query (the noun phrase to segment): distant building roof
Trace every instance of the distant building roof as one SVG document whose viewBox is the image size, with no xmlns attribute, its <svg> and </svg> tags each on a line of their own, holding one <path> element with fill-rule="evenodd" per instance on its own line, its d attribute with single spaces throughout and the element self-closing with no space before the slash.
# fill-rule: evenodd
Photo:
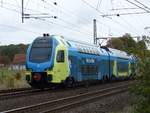
<svg viewBox="0 0 150 113">
<path fill-rule="evenodd" d="M 17 54 L 14 56 L 13 63 L 14 64 L 25 64 L 26 60 L 26 55 L 24 54 Z"/>
</svg>

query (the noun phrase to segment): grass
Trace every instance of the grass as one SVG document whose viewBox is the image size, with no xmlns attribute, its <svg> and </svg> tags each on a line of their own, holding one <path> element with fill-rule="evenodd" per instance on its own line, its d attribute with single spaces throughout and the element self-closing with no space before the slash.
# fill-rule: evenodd
<svg viewBox="0 0 150 113">
<path fill-rule="evenodd" d="M 1 68 L 0 71 L 0 90 L 7 89 L 22 88 L 29 87 L 29 86 L 26 81 L 25 78 L 25 71 L 19 71 L 9 70 L 5 68 Z"/>
</svg>

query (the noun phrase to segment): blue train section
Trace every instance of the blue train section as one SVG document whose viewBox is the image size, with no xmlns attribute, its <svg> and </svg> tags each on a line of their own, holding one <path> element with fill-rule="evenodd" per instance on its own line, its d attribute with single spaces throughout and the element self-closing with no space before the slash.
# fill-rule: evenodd
<svg viewBox="0 0 150 113">
<path fill-rule="evenodd" d="M 40 86 L 45 87 L 54 84 L 64 84 L 71 85 L 76 82 L 88 81 L 99 80 L 97 81 L 105 80 L 124 79 L 122 80 L 127 79 L 131 77 L 135 74 L 135 58 L 122 51 L 110 48 L 104 47 L 100 47 L 96 45 L 89 44 L 70 40 L 68 40 L 61 36 L 54 35 L 48 36 L 50 35 L 44 35 L 43 37 L 39 37 L 35 39 L 31 45 L 29 47 L 27 51 L 27 55 L 26 66 L 27 69 L 26 74 L 26 79 L 30 85 L 34 87 L 38 87 Z"/>
</svg>

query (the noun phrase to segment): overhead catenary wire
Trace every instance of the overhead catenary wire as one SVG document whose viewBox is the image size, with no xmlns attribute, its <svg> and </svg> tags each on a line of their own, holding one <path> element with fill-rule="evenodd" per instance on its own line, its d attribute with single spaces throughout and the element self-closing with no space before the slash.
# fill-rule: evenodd
<svg viewBox="0 0 150 113">
<path fill-rule="evenodd" d="M 145 5 L 137 0 L 133 0 L 135 1 L 141 5 L 143 6 L 150 11 L 150 8 Z"/>
<path fill-rule="evenodd" d="M 20 6 L 6 2 L 3 2 L 3 4 L 11 6 L 18 9 L 14 9 L 17 11 L 15 12 L 20 12 L 20 13 L 22 12 L 17 10 L 20 10 Z M 39 11 L 33 9 L 27 8 L 23 8 L 26 10 L 31 11 L 37 13 L 39 13 L 39 15 L 41 14 L 44 15 L 42 14 L 50 15 L 51 15 L 51 14 Z M 8 9 L 12 10 L 10 9 L 13 9 L 9 7 Z M 3 7 L 2 6 L 2 8 L 3 8 Z M 33 12 L 33 14 L 34 14 L 34 13 Z"/>
<path fill-rule="evenodd" d="M 135 3 L 128 0 L 126 0 L 127 2 L 143 10 L 150 13 L 150 11 L 136 4 Z"/>
<path fill-rule="evenodd" d="M 88 35 L 89 37 L 92 37 L 92 35 L 91 34 L 86 34 L 86 33 L 84 33 L 81 31 L 77 29 L 74 29 L 75 28 L 69 27 L 69 26 L 65 26 L 66 25 L 58 24 L 58 23 L 54 23 L 54 22 L 52 24 L 58 25 L 59 26 L 63 28 L 73 31 L 73 32 L 77 32 L 85 36 L 85 35 Z M 49 20 L 42 19 L 42 21 L 46 22 L 46 24 L 52 25 L 49 22 L 51 22 Z M 41 19 L 40 19 L 41 20 Z"/>
<path fill-rule="evenodd" d="M 28 17 L 28 16 L 24 18 L 29 18 L 39 19 L 39 21 L 41 17 L 41 21 L 42 19 L 43 18 L 52 18 L 52 16 L 38 16 L 40 17 L 37 16 L 30 16 Z M 73 29 L 76 31 L 90 36 L 92 34 L 89 34 L 89 32 L 80 31 L 79 29 Z M 5 8 L 11 11 L 13 11 L 17 13 L 21 13 L 21 12 L 15 9 L 7 8 Z M 68 23 L 70 24 L 72 24 L 62 19 L 59 19 L 62 21 L 68 24 Z M 67 29 L 72 29 L 72 27 L 70 27 Z M 65 25 L 65 28 L 68 28 L 66 27 Z M 33 13 L 33 15 L 34 15 L 34 14 Z M 75 26 L 75 25 L 74 24 L 74 26 Z"/>
<path fill-rule="evenodd" d="M 120 26 L 121 27 L 124 29 L 130 31 L 130 30 L 127 29 L 129 29 L 128 27 L 121 23 L 111 18 L 106 18 L 112 21 Z M 90 4 L 88 3 L 85 0 L 80 0 L 87 4 L 90 7 L 97 11 L 97 9 Z M 104 13 L 100 12 L 101 14 L 104 14 Z M 99 15 L 99 16 L 102 16 L 102 15 Z M 107 16 L 106 16 L 107 17 Z M 132 30 L 131 31 L 132 31 Z"/>
<path fill-rule="evenodd" d="M 57 19 L 65 23 L 71 25 L 69 26 L 74 26 L 76 28 L 81 28 L 75 24 L 69 22 L 63 19 L 59 18 Z M 87 34 L 89 34 L 89 31 L 85 30 L 84 31 L 80 31 Z"/>
<path fill-rule="evenodd" d="M 132 25 L 132 23 L 129 23 L 125 18 L 121 17 L 120 17 L 122 21 L 123 21 L 129 26 L 127 27 L 132 27 L 132 29 L 133 27 L 132 32 L 135 32 L 137 34 L 140 32 L 137 28 Z"/>
<path fill-rule="evenodd" d="M 58 7 L 64 10 L 63 11 L 63 12 L 69 14 L 67 15 L 71 15 L 75 17 L 79 15 L 76 15 L 75 13 L 65 9 L 60 6 Z M 99 21 L 101 25 L 102 25 L 107 28 L 109 28 L 111 27 Z M 54 3 L 50 3 L 46 1 L 44 1 L 45 3 L 50 5 L 53 6 L 52 4 Z M 80 17 L 85 21 L 85 20 L 89 22 L 91 21 L 87 20 L 87 18 Z M 114 22 L 116 23 L 120 26 L 122 27 L 122 25 L 118 22 Z M 95 10 L 94 6 L 93 9 Z M 123 29 L 125 29 L 127 31 L 124 27 Z M 118 28 L 117 30 L 119 30 Z M 44 0 L 42 0 L 42 1 L 43 1 Z M 112 19 L 112 21 L 113 21 L 113 20 Z"/>
<path fill-rule="evenodd" d="M 53 6 L 53 3 L 47 2 L 47 1 L 44 1 L 44 3 L 45 3 L 48 5 L 55 7 L 55 8 L 60 8 L 62 12 L 63 11 L 65 14 L 67 14 L 68 16 L 78 17 L 78 15 L 75 14 L 75 12 L 70 11 L 60 6 L 59 7 L 57 7 L 57 5 L 56 6 L 55 5 Z M 67 24 L 80 29 L 80 26 L 78 24 L 74 24 L 74 23 L 68 21 L 69 21 L 61 18 L 61 17 L 58 17 L 58 20 L 62 21 L 62 22 L 65 22 Z M 80 19 L 82 19 L 83 22 L 87 21 L 88 23 L 92 23 L 93 22 L 88 20 L 87 18 L 81 17 Z M 89 31 L 86 30 L 86 29 L 82 30 L 82 32 L 89 33 Z M 91 30 L 90 32 L 92 32 L 92 29 L 88 29 Z M 42 0 L 43 1 L 43 0 Z M 82 28 L 83 29 L 83 28 Z"/>
<path fill-rule="evenodd" d="M 140 8 L 131 7 L 127 8 L 129 7 L 125 7 L 123 8 L 115 8 L 111 9 L 114 11 L 115 10 L 135 10 Z"/>
<path fill-rule="evenodd" d="M 99 9 L 102 2 L 102 0 L 98 0 L 97 6 L 96 9 Z"/>
<path fill-rule="evenodd" d="M 127 13 L 120 13 L 108 14 L 100 15 L 104 17 L 111 16 L 115 16 L 128 15 L 134 15 L 145 14 L 149 14 L 150 12 L 131 12 Z"/>
<path fill-rule="evenodd" d="M 76 17 L 77 16 L 79 15 L 75 15 L 75 13 L 74 12 L 70 12 L 70 11 L 63 8 L 59 6 L 59 8 L 63 9 L 64 13 L 68 12 L 66 13 L 68 14 Z M 101 22 L 102 25 L 108 28 L 109 28 L 111 27 Z M 52 3 L 50 3 L 46 1 L 44 1 L 45 3 L 50 5 L 53 6 Z M 85 18 L 81 18 L 85 21 L 85 20 L 89 22 L 91 22 Z M 87 5 L 91 7 L 91 5 L 89 4 L 85 4 Z M 92 8 L 95 10 L 95 8 L 93 6 Z M 104 14 L 103 12 L 102 14 Z M 42 1 L 43 1 L 44 0 L 42 0 Z M 119 26 L 120 26 L 120 25 L 119 24 Z"/>
<path fill-rule="evenodd" d="M 17 6 L 21 8 L 17 0 L 15 0 L 17 5 Z"/>
<path fill-rule="evenodd" d="M 69 29 L 71 26 L 75 27 L 76 28 L 74 29 L 79 28 L 81 27 L 77 25 L 76 24 L 76 27 L 74 23 L 69 21 L 70 20 L 66 20 L 65 18 L 60 17 L 60 19 L 63 19 L 61 20 L 57 19 L 60 21 L 67 21 L 63 23 L 66 23 L 66 27 L 67 25 Z M 115 23 L 117 23 L 120 27 L 123 27 L 121 29 L 126 29 L 126 31 L 128 31 L 129 27 L 128 29 L 125 28 L 127 27 L 125 27 L 121 25 L 122 23 L 118 22 L 114 22 Z M 82 15 L 80 19 L 83 21 L 91 22 L 92 23 L 88 18 L 84 17 L 82 19 Z M 104 26 L 109 28 L 111 26 L 106 25 L 104 22 L 100 23 L 104 25 Z M 74 13 L 72 13 L 72 17 L 76 17 L 78 16 Z M 67 11 L 63 11 L 69 14 L 67 15 L 71 15 L 71 14 L 67 12 L 69 12 L 69 10 Z M 86 35 L 87 31 L 86 33 L 84 29 L 83 32 L 85 32 L 81 34 L 84 34 L 85 33 Z M 150 12 L 144 12 L 142 13 L 144 14 L 148 13 Z M 111 19 L 112 22 L 115 21 L 117 20 Z M 39 15 L 37 14 L 32 14 L 32 16 L 35 15 Z M 55 9 L 56 8 L 58 7 L 54 5 Z M 17 11 L 17 8 L 16 11 L 13 12 L 18 12 L 20 11 Z M 141 13 L 143 12 L 137 12 L 135 13 Z M 130 28 L 130 31 L 133 27 L 131 25 L 132 28 Z M 62 11 L 63 9 L 59 7 Z M 44 8 L 47 9 L 48 9 L 48 7 Z M 39 18 L 41 17 L 37 18 L 37 19 L 41 19 Z M 44 1 L 48 2 L 45 0 L 44 0 Z M 33 10 L 28 10 L 31 11 Z M 119 23 L 120 23 L 120 25 L 118 24 Z M 127 22 L 126 24 L 128 25 Z M 49 2 L 51 2 L 50 0 Z M 38 10 L 37 12 L 39 12 Z M 123 15 L 125 15 L 124 13 Z M 126 15 L 128 15 L 127 13 Z M 100 14 L 99 16 L 101 16 Z M 96 10 L 96 7 L 95 8 Z M 35 11 L 36 13 L 36 10 Z M 44 16 L 43 17 L 44 19 Z"/>
<path fill-rule="evenodd" d="M 59 7 L 55 6 L 55 8 L 59 8 L 62 12 L 70 17 L 71 16 L 76 17 L 80 16 L 75 13 L 77 12 L 73 12 L 64 8 L 60 6 Z M 83 21 L 81 22 L 85 22 L 85 21 L 89 23 L 92 23 L 92 21 L 91 21 L 86 18 L 81 16 L 80 19 Z M 52 4 L 46 1 L 43 2 L 49 5 L 54 7 Z M 71 23 L 71 22 L 67 22 L 70 23 Z M 77 26 L 76 24 L 75 26 Z M 42 1 L 43 1 L 44 0 L 42 0 Z M 72 24 L 73 24 L 74 23 L 72 23 Z"/>
<path fill-rule="evenodd" d="M 123 23 L 126 23 L 127 26 L 126 28 L 129 27 L 129 28 L 133 28 L 133 29 L 131 29 L 131 31 L 136 33 L 139 34 L 141 31 L 138 30 L 134 25 L 132 25 L 133 24 L 127 21 L 127 20 L 125 20 L 125 18 L 120 17 L 121 15 L 145 14 L 149 12 L 131 12 L 131 13 L 130 12 L 127 12 L 127 13 L 116 13 L 116 14 L 108 14 L 107 16 L 117 16 L 120 17 L 122 21 L 125 21 Z M 120 8 L 125 10 L 126 9 L 126 10 L 128 10 L 128 8 L 125 6 L 125 9 L 124 8 Z M 129 8 L 129 9 L 139 9 L 139 8 Z M 119 5 L 122 6 L 122 4 Z M 136 19 L 135 20 L 136 21 Z M 104 16 L 104 15 L 103 15 Z M 113 19 L 112 19 L 113 20 Z M 122 22 L 121 23 L 122 23 Z M 129 26 L 130 26 L 130 27 Z"/>
<path fill-rule="evenodd" d="M 104 13 L 97 9 L 93 6 L 84 0 L 81 0 L 81 1 L 90 7 L 98 12 L 98 13 L 103 14 L 104 14 Z M 110 18 L 111 19 L 110 17 L 106 17 L 106 18 Z"/>
<path fill-rule="evenodd" d="M 124 15 L 126 16 L 124 17 L 120 16 L 121 19 L 127 22 L 129 26 L 130 26 L 135 30 L 139 32 L 136 34 L 140 35 L 138 34 L 143 32 L 140 32 L 144 30 L 142 30 L 144 26 L 143 19 L 144 18 L 140 18 L 145 16 L 150 14 L 149 13 L 149 12 L 144 11 L 146 12 L 140 12 L 142 11 L 138 12 L 137 10 L 132 10 L 135 11 L 135 12 L 132 13 L 132 11 L 130 14 L 126 14 L 129 15 L 129 16 Z M 132 18 L 129 19 L 131 19 L 129 23 L 128 20 L 125 18 L 127 17 L 128 18 L 130 16 L 131 15 L 133 15 Z M 140 10 L 142 10 L 138 7 L 137 7 L 139 11 Z M 129 12 L 128 10 L 127 13 Z"/>
<path fill-rule="evenodd" d="M 142 26 L 140 27 L 136 27 L 135 24 L 132 24 L 133 22 L 129 23 L 131 22 L 127 22 L 129 21 L 125 19 L 127 18 L 123 17 L 122 18 L 122 14 L 124 16 L 125 15 L 126 16 L 131 15 L 135 15 L 131 17 L 133 18 L 129 18 L 135 22 L 135 23 L 140 23 L 137 25 L 141 24 L 142 21 L 140 21 L 136 22 L 135 21 L 139 20 L 139 18 L 142 19 L 140 17 L 142 16 L 139 16 L 135 18 L 134 17 L 140 14 L 140 15 L 143 14 L 141 15 L 149 13 L 145 11 L 146 12 L 138 12 L 134 9 L 141 9 L 137 7 L 138 8 L 135 8 L 129 7 L 129 9 L 125 6 L 126 7 L 120 8 L 118 9 L 123 9 L 124 11 L 128 10 L 125 14 L 125 12 L 123 13 L 110 14 L 109 16 L 117 16 L 121 18 L 121 20 L 122 20 L 126 23 L 127 23 L 128 26 L 132 27 L 134 32 L 135 32 L 135 29 L 138 35 L 141 31 L 139 28 L 144 28 Z M 129 12 L 131 9 L 135 11 L 137 12 Z M 122 6 L 122 4 L 119 5 Z"/>
<path fill-rule="evenodd" d="M 29 4 L 30 0 L 28 0 L 25 6 L 26 9 L 28 5 Z"/>
</svg>

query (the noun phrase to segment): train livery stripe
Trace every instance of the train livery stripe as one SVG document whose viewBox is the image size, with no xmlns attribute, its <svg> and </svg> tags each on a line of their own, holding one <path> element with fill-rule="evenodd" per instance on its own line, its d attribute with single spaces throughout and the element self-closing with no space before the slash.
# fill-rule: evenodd
<svg viewBox="0 0 150 113">
<path fill-rule="evenodd" d="M 116 76 L 117 76 L 117 61 L 115 59 L 113 66 L 113 75 Z"/>
<path fill-rule="evenodd" d="M 126 76 L 124 77 L 128 76 L 128 72 L 118 72 L 118 75 L 119 77 Z"/>
<path fill-rule="evenodd" d="M 56 47 L 54 62 L 54 66 L 52 71 L 47 73 L 51 74 L 50 73 L 52 74 L 52 79 L 51 83 L 61 83 L 61 82 L 66 80 L 66 79 L 69 75 L 68 63 L 67 50 L 67 49 L 63 43 L 59 41 L 59 38 L 58 40 L 60 44 Z M 59 50 L 63 50 L 64 52 L 65 58 L 64 62 L 59 63 L 59 62 L 56 61 L 57 57 L 57 54 Z"/>
<path fill-rule="evenodd" d="M 129 72 L 129 77 L 131 75 L 132 71 L 131 67 L 131 63 L 129 62 L 128 68 Z"/>
</svg>

